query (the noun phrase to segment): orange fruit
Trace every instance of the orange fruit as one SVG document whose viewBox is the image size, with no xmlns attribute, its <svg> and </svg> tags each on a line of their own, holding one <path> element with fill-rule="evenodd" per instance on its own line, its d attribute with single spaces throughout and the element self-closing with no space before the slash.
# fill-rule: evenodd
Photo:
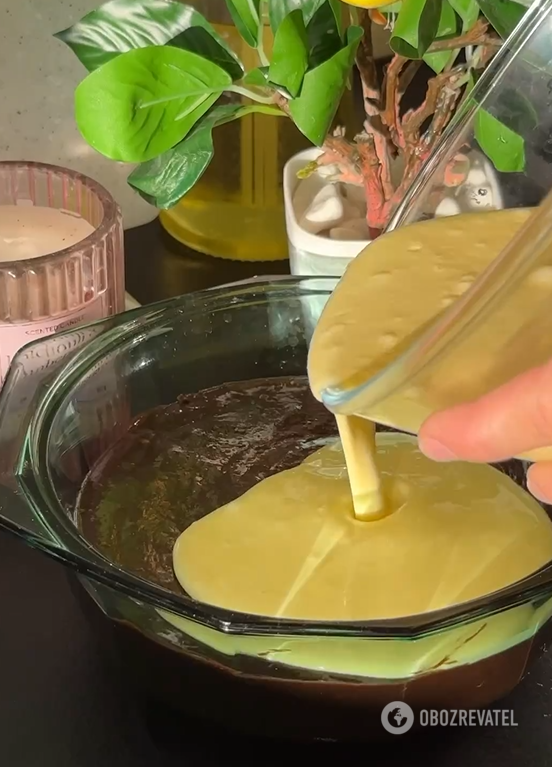
<svg viewBox="0 0 552 767">
<path fill-rule="evenodd" d="M 377 8 L 392 4 L 397 0 L 341 0 L 347 4 L 363 8 Z"/>
</svg>

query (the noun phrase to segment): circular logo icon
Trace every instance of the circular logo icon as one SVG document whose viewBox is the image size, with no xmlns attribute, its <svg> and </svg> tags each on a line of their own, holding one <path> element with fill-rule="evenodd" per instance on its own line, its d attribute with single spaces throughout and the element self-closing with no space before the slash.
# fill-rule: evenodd
<svg viewBox="0 0 552 767">
<path fill-rule="evenodd" d="M 386 705 L 382 711 L 381 718 L 382 724 L 385 730 L 392 734 L 404 734 L 410 730 L 414 723 L 414 713 L 411 707 L 406 702 L 395 701 Z"/>
</svg>

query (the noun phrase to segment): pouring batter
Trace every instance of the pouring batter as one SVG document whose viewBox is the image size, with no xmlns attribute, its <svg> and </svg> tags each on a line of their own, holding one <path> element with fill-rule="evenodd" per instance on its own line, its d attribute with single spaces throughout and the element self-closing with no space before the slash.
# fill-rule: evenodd
<svg viewBox="0 0 552 767">
<path fill-rule="evenodd" d="M 507 210 L 498 212 L 476 213 L 423 222 L 399 229 L 379 239 L 353 261 L 328 302 L 316 327 L 309 354 L 308 372 L 313 394 L 320 400 L 325 389 L 351 389 L 363 383 L 389 365 L 417 339 L 428 326 L 465 292 L 514 237 L 530 216 L 531 210 Z M 543 273 L 537 272 L 496 316 L 493 322 L 482 327 L 477 334 L 477 346 L 471 355 L 448 359 L 441 369 L 434 370 L 422 388 L 415 385 L 384 397 L 365 411 L 364 416 L 393 427 L 414 433 L 431 412 L 448 406 L 459 395 L 468 401 L 484 380 L 500 379 L 503 374 L 493 352 L 497 332 L 514 337 L 524 315 L 524 306 L 542 304 L 547 309 L 550 293 L 550 276 L 545 268 Z M 365 418 L 338 416 L 340 434 L 353 434 L 364 428 L 366 435 L 353 440 L 348 439 L 346 452 L 357 518 L 381 516 L 384 500 L 377 493 L 377 473 L 360 468 L 368 463 L 362 453 L 372 443 L 369 433 L 373 428 Z M 525 352 L 520 347 L 514 356 L 519 360 Z"/>
<path fill-rule="evenodd" d="M 392 513 L 381 519 L 368 522 L 355 519 L 344 457 L 339 443 L 323 447 L 297 467 L 265 479 L 241 497 L 197 521 L 180 536 L 174 548 L 175 575 L 184 589 L 197 600 L 245 613 L 301 619 L 356 620 L 392 618 L 434 610 L 481 596 L 520 579 L 552 559 L 552 527 L 543 508 L 508 477 L 490 466 L 458 463 L 438 465 L 421 455 L 412 436 L 389 433 L 379 435 L 376 454 L 383 490 Z"/>
<path fill-rule="evenodd" d="M 397 617 L 434 610 L 488 594 L 522 579 L 552 560 L 552 524 L 542 507 L 507 476 L 488 465 L 434 463 L 422 455 L 413 436 L 375 433 L 373 423 L 360 417 L 338 417 L 340 443 L 326 446 L 295 468 L 267 478 L 239 498 L 191 525 L 179 538 L 174 549 L 174 573 L 185 590 L 197 600 L 243 612 L 300 619 L 367 620 Z M 316 397 L 327 387 L 380 370 L 472 283 L 528 218 L 526 210 L 442 219 L 401 229 L 378 240 L 351 264 L 328 304 L 315 331 L 309 358 L 309 378 Z"/>
</svg>

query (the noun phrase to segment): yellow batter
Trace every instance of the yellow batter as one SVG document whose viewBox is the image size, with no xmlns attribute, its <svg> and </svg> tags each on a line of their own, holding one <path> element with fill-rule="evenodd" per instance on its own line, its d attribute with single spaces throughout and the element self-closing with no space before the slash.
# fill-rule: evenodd
<svg viewBox="0 0 552 767">
<path fill-rule="evenodd" d="M 174 550 L 174 571 L 183 588 L 196 600 L 241 612 L 298 619 L 357 620 L 392 618 L 434 610 L 490 593 L 531 573 L 552 559 L 552 526 L 540 505 L 505 475 L 490 466 L 471 464 L 436 464 L 419 453 L 414 436 L 396 434 L 378 434 L 377 458 L 385 494 L 394 512 L 378 521 L 366 522 L 355 520 L 343 453 L 339 443 L 318 450 L 297 467 L 265 479 L 241 497 L 195 523 L 179 537 Z"/>
<path fill-rule="evenodd" d="M 431 323 L 469 289 L 473 282 L 515 236 L 532 211 L 526 208 L 503 211 L 467 214 L 427 221 L 400 228 L 376 240 L 350 264 L 327 304 L 316 327 L 309 353 L 308 370 L 312 391 L 318 398 L 325 389 L 338 386 L 345 389 L 357 386 L 388 365 L 411 345 Z M 518 312 L 508 312 L 511 322 L 517 325 L 521 320 Z M 539 297 L 534 285 L 529 285 L 529 294 L 534 298 Z M 469 384 L 469 376 L 463 376 L 462 381 Z"/>
<path fill-rule="evenodd" d="M 425 458 L 417 448 L 415 438 L 404 435 L 375 435 L 372 421 L 355 416 L 337 416 L 341 441 L 317 452 L 298 467 L 264 480 L 242 497 L 193 524 L 179 538 L 173 551 L 176 579 L 196 600 L 241 612 L 300 619 L 369 620 L 400 617 L 435 610 L 488 594 L 522 579 L 552 560 L 552 523 L 536 501 L 503 474 L 489 466 L 468 464 L 437 464 Z M 324 311 L 314 335 L 309 358 L 310 387 L 318 398 L 326 387 L 356 385 L 391 362 L 433 320 L 471 285 L 527 220 L 530 211 L 521 210 L 451 217 L 405 227 L 379 239 L 351 263 Z M 413 395 L 387 404 L 375 419 L 413 432 L 429 405 Z M 452 384 L 466 390 L 475 376 L 461 366 L 453 375 Z M 530 291 L 522 300 L 537 300 L 547 279 L 539 275 L 527 284 Z M 452 382 L 437 378 L 432 391 L 446 400 Z M 517 322 L 518 304 L 502 321 Z M 483 342 L 481 360 L 473 362 L 482 365 L 489 351 Z"/>
</svg>

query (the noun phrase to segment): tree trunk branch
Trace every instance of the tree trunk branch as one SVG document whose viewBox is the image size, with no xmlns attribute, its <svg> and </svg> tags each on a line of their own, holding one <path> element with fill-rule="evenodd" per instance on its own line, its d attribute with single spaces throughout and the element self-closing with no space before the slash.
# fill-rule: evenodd
<svg viewBox="0 0 552 767">
<path fill-rule="evenodd" d="M 357 145 L 346 140 L 339 130 L 334 135 L 327 137 L 322 148 L 322 154 L 318 157 L 316 162 L 320 166 L 335 166 L 336 169 L 335 180 L 360 186 L 364 186 L 364 181 L 360 159 Z"/>
<path fill-rule="evenodd" d="M 456 89 L 459 80 L 464 71 L 464 66 L 458 66 L 448 72 L 444 72 L 434 77 L 429 81 L 424 101 L 417 109 L 411 110 L 404 115 L 402 122 L 402 128 L 407 146 L 406 151 L 409 155 L 416 148 L 420 137 L 420 131 L 425 121 L 430 117 L 434 115 L 441 97 L 441 92 L 447 89 L 450 91 Z"/>
<path fill-rule="evenodd" d="M 371 133 L 357 137 L 357 143 L 366 198 L 367 212 L 366 220 L 371 238 L 375 238 L 380 234 L 385 222 L 383 217 L 387 201 L 385 196 L 382 175 L 382 167 L 376 151 L 374 137 Z"/>
<path fill-rule="evenodd" d="M 441 52 L 458 48 L 463 48 L 470 45 L 482 45 L 494 47 L 500 47 L 503 41 L 498 37 L 488 33 L 488 23 L 480 18 L 469 31 L 457 37 L 449 39 L 436 41 L 427 49 L 427 53 Z"/>
<path fill-rule="evenodd" d="M 392 141 L 399 151 L 405 151 L 405 140 L 402 129 L 400 117 L 400 100 L 399 79 L 402 71 L 407 62 L 406 58 L 395 54 L 388 66 L 386 70 L 384 83 L 385 87 L 385 106 L 381 116 L 382 122 L 386 125 L 389 130 Z"/>
<path fill-rule="evenodd" d="M 393 196 L 394 189 L 391 177 L 391 157 L 393 152 L 391 140 L 388 129 L 381 120 L 381 91 L 376 68 L 373 51 L 372 24 L 368 11 L 364 10 L 359 15 L 359 22 L 365 31 L 358 49 L 356 61 L 361 81 L 365 114 L 364 131 L 368 136 L 372 136 L 374 152 L 380 163 L 380 184 L 383 196 L 382 204 Z"/>
</svg>

